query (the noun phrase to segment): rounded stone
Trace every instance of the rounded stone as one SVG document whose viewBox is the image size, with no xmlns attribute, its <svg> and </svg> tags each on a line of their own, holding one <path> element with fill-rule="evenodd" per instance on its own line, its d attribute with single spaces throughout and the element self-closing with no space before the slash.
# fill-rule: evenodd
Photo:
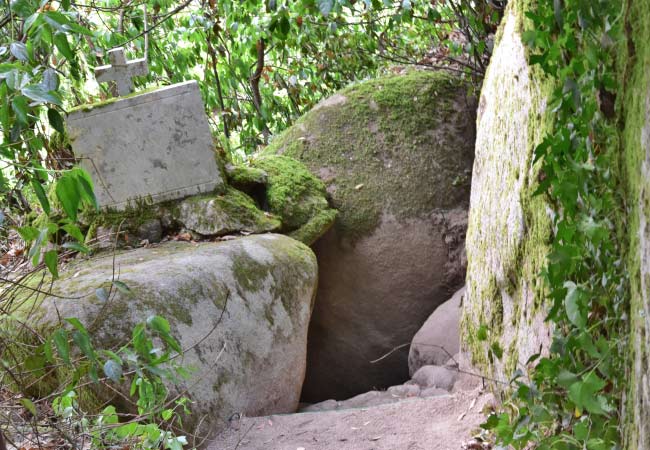
<svg viewBox="0 0 650 450">
<path fill-rule="evenodd" d="M 451 391 L 458 377 L 459 373 L 457 370 L 453 370 L 438 366 L 429 365 L 421 367 L 414 375 L 412 379 L 419 385 L 422 390 L 430 388 L 438 388 L 447 391 Z"/>
<path fill-rule="evenodd" d="M 445 365 L 454 361 L 453 356 L 459 352 L 460 345 L 459 326 L 461 311 L 461 299 L 466 289 L 462 288 L 453 295 L 451 299 L 440 305 L 426 321 L 414 337 L 411 343 L 408 360 L 409 372 L 411 376 L 421 367 L 427 365 Z"/>
<path fill-rule="evenodd" d="M 310 326 L 307 376 L 303 393 L 303 401 L 314 402 L 331 398 L 347 398 L 370 389 L 380 389 L 399 384 L 408 379 L 407 347 L 392 351 L 410 341 L 421 325 L 439 304 L 445 301 L 464 283 L 465 269 L 464 243 L 475 130 L 475 102 L 468 82 L 443 73 L 414 71 L 408 74 L 383 78 L 358 84 L 344 90 L 318 105 L 272 143 L 264 153 L 286 155 L 300 160 L 325 183 L 332 205 L 340 211 L 334 226 L 313 246 L 319 262 L 319 285 L 313 320 Z"/>
<path fill-rule="evenodd" d="M 37 330 L 60 326 L 60 317 L 75 317 L 85 324 L 97 349 L 119 348 L 129 343 L 135 326 L 158 314 L 168 320 L 171 333 L 185 350 L 182 361 L 183 368 L 190 369 L 190 377 L 176 385 L 165 380 L 172 395 L 181 393 L 191 399 L 191 415 L 183 418 L 183 426 L 189 432 L 210 434 L 222 428 L 233 414 L 258 415 L 296 412 L 305 373 L 307 332 L 317 281 L 317 263 L 312 250 L 297 241 L 282 235 L 264 234 L 224 241 L 199 243 L 169 242 L 153 247 L 118 253 L 114 259 L 103 255 L 87 260 L 73 262 L 53 285 L 53 295 L 42 299 L 32 324 Z M 130 290 L 112 289 L 109 297 L 103 300 L 94 295 L 98 286 L 110 290 L 114 267 L 119 267 L 119 278 Z M 114 391 L 95 392 L 101 402 L 114 397 Z M 119 410 L 130 411 L 133 405 L 126 402 Z M 128 393 L 128 383 L 122 388 Z"/>
</svg>

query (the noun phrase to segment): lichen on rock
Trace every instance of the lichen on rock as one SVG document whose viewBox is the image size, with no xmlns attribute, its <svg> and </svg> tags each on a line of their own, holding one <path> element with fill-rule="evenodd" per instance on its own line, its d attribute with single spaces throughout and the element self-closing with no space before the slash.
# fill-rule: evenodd
<svg viewBox="0 0 650 450">
<path fill-rule="evenodd" d="M 470 352 L 475 366 L 495 379 L 509 380 L 515 369 L 532 355 L 549 347 L 551 330 L 544 322 L 547 312 L 544 297 L 544 286 L 538 275 L 545 265 L 551 231 L 551 219 L 543 195 L 534 195 L 538 185 L 539 165 L 534 163 L 534 151 L 551 122 L 545 103 L 550 90 L 549 82 L 543 78 L 538 69 L 528 66 L 526 50 L 521 37 L 525 19 L 521 0 L 509 3 L 496 39 L 495 50 L 483 84 L 478 110 L 476 152 L 473 173 L 469 221 L 466 244 L 468 262 L 467 285 L 461 328 L 464 348 Z"/>
</svg>

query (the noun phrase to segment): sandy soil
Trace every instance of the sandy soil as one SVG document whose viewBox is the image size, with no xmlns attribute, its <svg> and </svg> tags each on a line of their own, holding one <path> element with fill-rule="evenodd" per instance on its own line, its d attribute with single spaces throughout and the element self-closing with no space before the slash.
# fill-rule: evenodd
<svg viewBox="0 0 650 450">
<path fill-rule="evenodd" d="M 253 418 L 246 417 L 234 422 L 209 446 L 209 450 L 461 450 L 463 444 L 469 440 L 484 420 L 483 407 L 493 399 L 492 395 L 483 393 L 479 386 L 474 388 L 439 397 L 405 399 L 395 403 L 356 409 L 292 414 Z"/>
</svg>

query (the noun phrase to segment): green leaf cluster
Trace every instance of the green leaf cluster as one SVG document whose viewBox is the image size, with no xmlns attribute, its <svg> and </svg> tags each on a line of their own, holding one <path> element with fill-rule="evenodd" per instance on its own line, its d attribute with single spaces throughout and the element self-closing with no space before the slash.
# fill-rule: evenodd
<svg viewBox="0 0 650 450">
<path fill-rule="evenodd" d="M 152 316 L 134 327 L 131 340 L 117 349 L 100 349 L 95 347 L 90 331 L 76 318 L 65 318 L 65 325 L 54 330 L 23 362 L 13 376 L 20 377 L 24 371 L 32 377 L 44 377 L 53 371 L 64 372 L 59 368 L 63 367 L 72 372 L 57 389 L 57 394 L 53 396 L 52 405 L 54 412 L 59 418 L 73 421 L 93 439 L 92 448 L 107 449 L 127 443 L 133 448 L 144 449 L 181 449 L 189 443 L 184 436 L 178 436 L 166 429 L 165 424 L 182 425 L 182 416 L 188 413 L 188 401 L 185 397 L 171 398 L 166 383 L 174 384 L 189 376 L 189 371 L 178 364 L 177 360 L 183 352 L 177 340 L 172 336 L 169 322 L 161 316 Z M 131 420 L 123 421 L 114 406 L 108 406 L 90 420 L 78 401 L 78 394 L 89 382 L 101 390 L 110 385 L 112 390 L 130 386 L 129 395 L 139 411 Z M 24 397 L 21 405 L 35 416 L 39 418 L 38 402 Z M 132 292 L 123 282 L 115 281 L 115 287 L 121 291 Z"/>
</svg>

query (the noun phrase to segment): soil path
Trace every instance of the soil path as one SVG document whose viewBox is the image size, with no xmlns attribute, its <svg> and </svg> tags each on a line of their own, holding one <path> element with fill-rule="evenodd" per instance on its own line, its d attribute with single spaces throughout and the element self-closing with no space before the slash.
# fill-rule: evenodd
<svg viewBox="0 0 650 450">
<path fill-rule="evenodd" d="M 312 412 L 251 418 L 245 417 L 235 422 L 210 445 L 209 450 L 460 450 L 465 442 L 469 441 L 485 418 L 482 412 L 484 406 L 493 399 L 492 395 L 484 393 L 480 387 L 476 387 L 437 397 L 405 399 L 398 402 L 365 408 L 319 412 Z"/>
</svg>

